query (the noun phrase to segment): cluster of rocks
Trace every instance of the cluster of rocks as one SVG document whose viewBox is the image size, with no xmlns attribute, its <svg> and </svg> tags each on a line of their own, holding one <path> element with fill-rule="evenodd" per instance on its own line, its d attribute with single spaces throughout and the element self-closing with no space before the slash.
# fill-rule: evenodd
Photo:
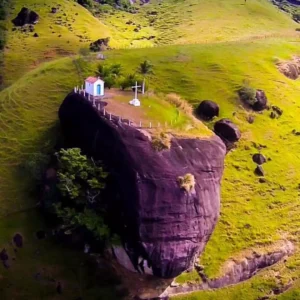
<svg viewBox="0 0 300 300">
<path fill-rule="evenodd" d="M 263 164 L 267 162 L 266 158 L 263 154 L 259 153 L 257 153 L 252 156 L 252 158 L 253 162 L 257 164 L 257 166 L 254 171 L 254 173 L 258 176 L 263 177 L 265 176 L 265 172 L 262 166 Z M 261 178 L 260 177 L 260 182 L 265 182 L 265 180 Z"/>
<path fill-rule="evenodd" d="M 35 12 L 25 7 L 24 6 L 18 14 L 16 18 L 12 20 L 13 24 L 16 26 L 23 26 L 28 24 L 32 24 L 33 25 L 38 23 L 39 19 L 39 15 Z"/>
<path fill-rule="evenodd" d="M 0 253 L 0 260 L 5 268 L 7 269 L 10 268 L 10 264 L 9 259 L 10 258 L 8 252 L 6 248 L 3 248 Z M 16 248 L 21 248 L 23 247 L 23 238 L 21 234 L 19 233 L 18 233 L 13 236 L 13 242 L 12 246 L 13 245 L 16 247 L 13 252 L 17 252 L 17 249 Z M 15 258 L 12 258 L 12 260 L 15 260 Z"/>
<path fill-rule="evenodd" d="M 238 141 L 241 137 L 240 131 L 236 125 L 229 119 L 221 119 L 214 124 L 214 131 L 223 141 L 227 147 L 227 149 L 231 149 L 234 143 Z M 214 118 L 219 116 L 220 109 L 218 104 L 213 101 L 209 100 L 204 100 L 198 106 L 195 111 L 196 116 L 203 120 L 208 121 L 212 120 Z"/>
<path fill-rule="evenodd" d="M 29 34 L 35 31 L 35 29 L 34 25 L 38 23 L 39 19 L 39 15 L 35 12 L 25 7 L 24 6 L 18 14 L 17 17 L 12 20 L 12 23 L 16 26 L 14 27 L 13 27 L 12 31 L 17 31 L 17 30 L 23 33 Z M 33 37 L 38 37 L 38 33 L 34 33 Z"/>
<path fill-rule="evenodd" d="M 271 108 L 270 117 L 271 118 L 273 119 L 278 118 L 283 114 L 283 110 L 277 106 L 273 106 L 272 104 Z"/>
</svg>

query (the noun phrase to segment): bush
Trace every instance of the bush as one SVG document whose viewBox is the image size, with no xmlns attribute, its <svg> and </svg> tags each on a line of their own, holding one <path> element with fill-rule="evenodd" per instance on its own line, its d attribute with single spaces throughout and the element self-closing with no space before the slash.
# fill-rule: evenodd
<svg viewBox="0 0 300 300">
<path fill-rule="evenodd" d="M 130 88 L 136 84 L 136 82 L 138 82 L 140 81 L 138 77 L 134 74 L 129 74 L 126 76 L 121 78 L 119 82 L 121 89 L 124 90 L 128 88 Z M 137 84 L 140 85 L 142 84 Z"/>
<path fill-rule="evenodd" d="M 194 175 L 193 175 L 189 173 L 182 177 L 178 177 L 178 181 L 180 185 L 180 187 L 188 192 L 190 192 L 194 189 L 195 185 L 195 180 Z"/>
<path fill-rule="evenodd" d="M 104 171 L 100 162 L 96 162 L 82 154 L 79 148 L 63 149 L 56 153 L 59 162 L 58 175 L 58 182 L 57 186 L 60 192 L 63 197 L 61 203 L 54 204 L 55 212 L 58 217 L 63 220 L 64 225 L 68 227 L 70 231 L 79 227 L 85 227 L 88 231 L 92 232 L 95 238 L 107 241 L 111 238 L 116 239 L 105 222 L 106 212 L 102 197 L 102 192 L 106 185 L 106 178 L 108 174 Z"/>
<path fill-rule="evenodd" d="M 248 86 L 242 86 L 238 91 L 239 96 L 242 101 L 251 106 L 252 106 L 257 102 L 256 95 L 256 89 L 252 88 Z"/>
<path fill-rule="evenodd" d="M 178 95 L 174 93 L 170 94 L 169 93 L 166 97 L 167 102 L 168 102 L 185 113 L 189 115 L 192 115 L 193 113 L 193 109 L 191 105 L 185 100 L 183 99 Z"/>
<path fill-rule="evenodd" d="M 154 136 L 152 139 L 152 145 L 155 150 L 160 151 L 161 151 L 172 148 L 171 147 L 171 136 L 165 133 L 161 132 L 159 136 Z"/>
</svg>

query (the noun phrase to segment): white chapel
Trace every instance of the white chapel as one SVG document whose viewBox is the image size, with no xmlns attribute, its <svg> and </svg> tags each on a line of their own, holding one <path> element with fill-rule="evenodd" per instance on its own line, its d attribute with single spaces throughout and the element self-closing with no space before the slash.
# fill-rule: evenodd
<svg viewBox="0 0 300 300">
<path fill-rule="evenodd" d="M 88 77 L 85 81 L 85 92 L 88 93 L 88 94 L 96 97 L 97 96 L 104 96 L 104 81 L 98 77 Z"/>
</svg>

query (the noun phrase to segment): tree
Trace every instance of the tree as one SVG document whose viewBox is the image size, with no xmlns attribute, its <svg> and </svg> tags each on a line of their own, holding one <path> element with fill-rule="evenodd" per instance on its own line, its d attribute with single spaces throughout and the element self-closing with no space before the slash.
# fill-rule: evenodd
<svg viewBox="0 0 300 300">
<path fill-rule="evenodd" d="M 116 77 L 118 77 L 122 75 L 122 70 L 123 68 L 121 64 L 114 64 L 110 66 L 110 70 L 111 74 L 115 76 Z"/>
<path fill-rule="evenodd" d="M 128 74 L 128 75 L 122 78 L 121 78 L 120 82 L 120 86 L 122 90 L 124 90 L 128 88 L 130 88 L 135 85 L 136 81 L 139 81 L 136 75 L 134 74 Z"/>
<path fill-rule="evenodd" d="M 122 75 L 122 66 L 121 64 L 117 64 L 107 65 L 100 64 L 98 67 L 97 75 L 101 77 L 105 82 L 105 84 L 109 89 L 113 87 L 116 83 L 118 78 Z"/>
<path fill-rule="evenodd" d="M 144 75 L 153 73 L 153 65 L 149 62 L 151 61 L 146 60 L 140 64 L 139 68 L 139 72 Z"/>
<path fill-rule="evenodd" d="M 68 197 L 78 203 L 84 203 L 87 201 L 91 203 L 95 202 L 103 189 L 105 188 L 105 180 L 109 174 L 104 171 L 102 166 L 92 160 L 81 154 L 81 150 L 78 148 L 73 148 L 71 149 L 61 149 L 60 152 L 56 153 L 59 163 L 58 178 L 59 180 L 58 187 L 64 197 Z"/>
<path fill-rule="evenodd" d="M 63 220 L 65 224 L 69 226 L 69 230 L 73 230 L 81 226 L 83 226 L 88 230 L 92 232 L 96 238 L 103 240 L 107 240 L 111 235 L 109 227 L 105 223 L 103 217 L 101 216 L 91 209 L 86 209 L 82 212 L 78 212 L 73 208 L 67 207 L 63 208 L 61 204 L 56 204 L 55 208 L 57 216 Z"/>
<path fill-rule="evenodd" d="M 104 171 L 100 162 L 95 162 L 93 159 L 81 154 L 80 148 L 73 148 L 71 149 L 62 149 L 56 154 L 59 165 L 57 174 L 59 181 L 57 185 L 63 197 L 61 203 L 54 205 L 56 215 L 60 218 L 67 227 L 71 231 L 79 227 L 84 227 L 93 233 L 95 237 L 104 241 L 108 240 L 111 235 L 110 229 L 105 222 L 105 208 L 101 202 L 101 193 L 105 187 L 106 178 L 108 174 Z"/>
<path fill-rule="evenodd" d="M 105 84 L 105 86 L 109 89 L 111 89 L 116 83 L 116 78 L 113 76 L 109 76 L 104 78 Z"/>
</svg>

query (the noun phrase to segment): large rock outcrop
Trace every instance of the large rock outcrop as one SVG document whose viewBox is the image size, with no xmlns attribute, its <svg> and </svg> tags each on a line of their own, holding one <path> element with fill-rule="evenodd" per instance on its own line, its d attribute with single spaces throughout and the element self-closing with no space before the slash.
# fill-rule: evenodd
<svg viewBox="0 0 300 300">
<path fill-rule="evenodd" d="M 122 223 L 122 235 L 124 249 L 135 269 L 141 273 L 146 272 L 162 278 L 173 278 L 192 266 L 194 261 L 203 250 L 217 222 L 220 208 L 220 185 L 226 148 L 218 136 L 207 139 L 172 138 L 170 149 L 159 151 L 153 149 L 149 135 L 138 129 L 120 122 L 118 118 L 113 117 L 109 120 L 93 108 L 92 104 L 80 95 L 72 93 L 66 97 L 58 112 L 63 132 L 69 147 L 79 147 L 86 153 L 97 159 L 103 159 L 114 176 L 120 190 L 121 200 L 117 203 L 112 204 L 116 211 L 121 212 L 114 219 Z M 188 192 L 181 188 L 178 182 L 178 177 L 183 176 L 189 173 L 193 175 L 196 182 L 192 191 Z"/>
<path fill-rule="evenodd" d="M 13 24 L 16 26 L 23 26 L 27 24 L 36 24 L 39 20 L 39 15 L 35 12 L 25 7 L 24 6 L 18 14 L 16 18 L 12 20 Z"/>
</svg>

